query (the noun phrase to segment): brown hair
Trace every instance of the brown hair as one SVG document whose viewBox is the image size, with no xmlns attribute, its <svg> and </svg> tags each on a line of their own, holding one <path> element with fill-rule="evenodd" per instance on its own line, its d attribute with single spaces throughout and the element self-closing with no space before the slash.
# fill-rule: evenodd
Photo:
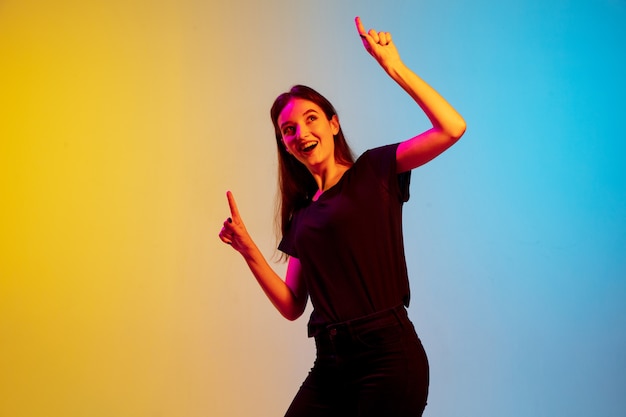
<svg viewBox="0 0 626 417">
<path fill-rule="evenodd" d="M 323 111 L 328 120 L 332 119 L 337 113 L 332 104 L 323 96 L 312 88 L 302 85 L 295 85 L 288 91 L 278 96 L 271 107 L 270 115 L 274 126 L 278 156 L 278 176 L 280 195 L 277 205 L 277 217 L 279 221 L 280 231 L 284 235 L 289 227 L 289 223 L 295 211 L 306 205 L 316 192 L 318 187 L 313 177 L 305 166 L 292 155 L 287 152 L 282 139 L 282 134 L 278 125 L 278 118 L 283 109 L 291 100 L 296 98 L 308 100 L 318 105 Z M 354 157 L 340 127 L 338 132 L 334 137 L 335 149 L 334 153 L 335 159 L 339 164 L 351 165 L 354 161 Z"/>
</svg>

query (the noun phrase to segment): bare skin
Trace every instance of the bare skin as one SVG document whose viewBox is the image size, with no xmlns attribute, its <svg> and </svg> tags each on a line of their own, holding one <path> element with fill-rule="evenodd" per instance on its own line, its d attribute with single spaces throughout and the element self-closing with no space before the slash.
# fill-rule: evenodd
<svg viewBox="0 0 626 417">
<path fill-rule="evenodd" d="M 403 63 L 390 34 L 386 32 L 366 31 L 359 16 L 355 20 L 357 31 L 367 52 L 373 57 L 388 75 L 410 95 L 432 123 L 433 127 L 399 144 L 396 155 L 398 173 L 409 171 L 430 161 L 454 144 L 465 132 L 465 121 L 447 101 Z M 339 122 L 335 115 L 330 121 L 322 117 L 314 120 L 310 117 L 313 103 L 297 99 L 289 102 L 279 117 L 284 144 L 289 152 L 305 165 L 318 184 L 319 189 L 314 199 L 338 182 L 348 167 L 335 161 L 332 150 L 332 140 L 328 141 L 328 135 L 339 128 Z M 259 284 L 278 311 L 287 319 L 294 320 L 301 316 L 306 306 L 308 295 L 302 279 L 300 260 L 290 256 L 284 280 L 273 270 L 248 233 L 230 190 L 227 195 L 231 215 L 224 223 L 219 235 L 222 241 L 230 245 L 242 255 Z"/>
<path fill-rule="evenodd" d="M 278 117 L 278 123 L 281 128 L 283 144 L 288 152 L 307 168 L 317 183 L 318 191 L 314 197 L 315 201 L 323 192 L 337 183 L 349 166 L 335 162 L 334 137 L 339 131 L 339 121 L 335 114 L 329 121 L 323 111 L 318 105 L 310 101 L 302 99 L 292 99 L 285 107 Z"/>
</svg>

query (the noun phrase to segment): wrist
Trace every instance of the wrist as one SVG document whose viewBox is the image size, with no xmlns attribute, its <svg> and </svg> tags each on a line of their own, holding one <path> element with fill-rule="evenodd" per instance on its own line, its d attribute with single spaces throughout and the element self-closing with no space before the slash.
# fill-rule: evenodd
<svg viewBox="0 0 626 417">
<path fill-rule="evenodd" d="M 251 261 L 255 259 L 255 258 L 260 252 L 258 248 L 252 239 L 248 239 L 242 242 L 237 249 L 239 253 L 243 256 L 246 261 Z"/>
<path fill-rule="evenodd" d="M 381 63 L 382 67 L 388 75 L 395 79 L 402 77 L 402 74 L 408 70 L 408 67 L 403 63 L 401 59 L 398 59 L 387 62 Z"/>
</svg>

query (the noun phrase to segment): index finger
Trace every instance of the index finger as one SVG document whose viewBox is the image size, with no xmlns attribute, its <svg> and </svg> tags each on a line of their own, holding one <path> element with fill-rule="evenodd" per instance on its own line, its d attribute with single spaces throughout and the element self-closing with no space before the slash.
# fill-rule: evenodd
<svg viewBox="0 0 626 417">
<path fill-rule="evenodd" d="M 361 20 L 359 16 L 358 15 L 355 19 L 355 21 L 356 27 L 358 32 L 361 37 L 365 37 L 366 36 L 366 32 Z"/>
<path fill-rule="evenodd" d="M 240 219 L 240 215 L 233 195 L 231 191 L 227 191 L 227 197 L 230 210 L 233 220 L 238 220 Z"/>
</svg>

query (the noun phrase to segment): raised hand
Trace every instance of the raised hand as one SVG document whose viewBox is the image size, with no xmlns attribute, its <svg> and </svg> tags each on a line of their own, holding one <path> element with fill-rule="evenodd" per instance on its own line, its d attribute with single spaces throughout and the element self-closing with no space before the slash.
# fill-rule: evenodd
<svg viewBox="0 0 626 417">
<path fill-rule="evenodd" d="M 360 18 L 358 15 L 355 19 L 356 28 L 365 48 L 370 55 L 375 58 L 378 63 L 387 71 L 393 66 L 401 63 L 400 57 L 395 45 L 392 40 L 392 35 L 388 32 L 376 32 L 373 28 L 366 32 Z"/>
<path fill-rule="evenodd" d="M 229 190 L 227 196 L 228 202 L 230 209 L 231 216 L 224 221 L 223 226 L 219 234 L 219 238 L 225 243 L 230 245 L 239 252 L 242 253 L 249 249 L 253 244 L 242 220 L 233 195 Z"/>
</svg>

